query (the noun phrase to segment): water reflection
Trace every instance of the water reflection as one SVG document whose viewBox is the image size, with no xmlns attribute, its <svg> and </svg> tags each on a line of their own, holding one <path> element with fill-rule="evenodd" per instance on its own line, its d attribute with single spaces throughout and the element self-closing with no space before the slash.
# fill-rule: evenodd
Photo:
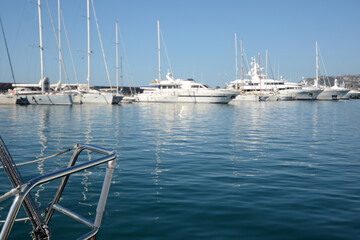
<svg viewBox="0 0 360 240">
<path fill-rule="evenodd" d="M 50 112 L 49 106 L 36 106 L 39 107 L 39 125 L 37 133 L 39 138 L 39 142 L 41 146 L 40 152 L 37 156 L 36 154 L 36 159 L 43 158 L 44 156 L 45 151 L 47 148 L 48 142 L 49 124 L 49 110 Z M 41 202 L 39 200 L 41 191 L 45 190 L 45 186 L 47 183 L 38 186 L 35 195 L 35 201 L 38 205 L 39 208 L 41 206 Z M 44 175 L 44 160 L 37 162 L 37 168 L 39 172 L 40 175 Z"/>
<path fill-rule="evenodd" d="M 88 108 L 87 105 L 85 108 L 81 108 L 81 110 L 85 110 L 85 112 L 86 113 L 80 114 L 85 116 L 85 117 L 81 122 L 87 126 L 86 129 L 85 134 L 86 144 L 91 144 L 94 137 L 92 135 L 92 125 L 94 124 L 92 120 L 93 115 L 92 108 Z M 81 173 L 82 180 L 81 181 L 82 186 L 83 184 L 83 189 L 81 193 L 82 195 L 82 201 L 79 201 L 79 204 L 89 206 L 91 207 L 92 205 L 91 203 L 87 202 L 87 194 L 89 190 L 89 186 L 91 185 L 91 182 L 89 182 L 89 178 L 93 173 L 91 169 L 87 169 L 82 172 Z M 92 159 L 92 153 L 88 151 L 87 152 L 87 158 L 90 162 Z M 91 215 L 91 212 L 88 212 L 89 215 Z"/>
<path fill-rule="evenodd" d="M 163 170 L 161 168 L 161 159 L 160 155 L 162 150 L 161 148 L 161 144 L 160 135 L 158 132 L 156 139 L 155 150 L 155 160 L 156 160 L 155 164 L 155 168 L 153 172 L 151 173 L 155 176 L 153 178 L 154 184 L 156 188 L 155 199 L 158 202 L 156 203 L 160 203 L 160 199 L 159 197 L 160 193 L 163 188 L 160 181 L 160 174 L 161 174 Z"/>
<path fill-rule="evenodd" d="M 312 136 L 313 140 L 317 139 L 318 135 L 319 118 L 319 106 L 316 102 L 315 104 L 313 104 L 312 116 L 311 120 L 312 118 Z"/>
</svg>

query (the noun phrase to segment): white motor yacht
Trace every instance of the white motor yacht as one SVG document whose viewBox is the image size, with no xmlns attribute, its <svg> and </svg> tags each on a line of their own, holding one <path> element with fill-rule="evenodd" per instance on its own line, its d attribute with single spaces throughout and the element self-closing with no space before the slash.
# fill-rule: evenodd
<svg viewBox="0 0 360 240">
<path fill-rule="evenodd" d="M 359 99 L 360 97 L 360 91 L 356 90 L 351 90 L 340 99 L 346 99 L 344 100 L 351 99 Z"/>
<path fill-rule="evenodd" d="M 176 103 L 180 102 L 193 103 L 227 103 L 237 95 L 238 93 L 234 91 L 222 89 L 212 89 L 206 85 L 201 83 L 196 82 L 192 79 L 177 79 L 173 76 L 172 71 L 166 75 L 167 80 L 162 80 L 161 76 L 160 45 L 160 24 L 157 20 L 158 40 L 158 61 L 159 67 L 158 71 L 159 77 L 152 82 L 149 86 L 145 87 L 141 87 L 142 93 L 137 94 L 135 97 L 136 101 L 141 102 L 167 102 Z"/>
<path fill-rule="evenodd" d="M 213 89 L 204 84 L 196 82 L 192 79 L 175 79 L 170 72 L 167 75 L 167 80 L 156 80 L 151 83 L 150 86 L 142 87 L 143 92 L 136 95 L 136 101 L 141 102 L 169 102 L 206 103 L 227 103 L 235 97 L 238 93 L 234 91 L 222 89 Z"/>
<path fill-rule="evenodd" d="M 275 101 L 293 100 L 292 94 L 288 93 L 292 90 L 286 88 L 285 81 L 281 78 L 278 80 L 269 78 L 261 74 L 261 69 L 259 65 L 253 57 L 251 64 L 251 69 L 248 75 L 249 79 L 237 79 L 231 82 L 226 88 L 240 91 L 240 94 L 233 101 L 262 101 L 266 100 Z"/>
<path fill-rule="evenodd" d="M 330 87 L 323 87 L 323 91 L 318 95 L 317 99 L 320 100 L 339 100 L 350 91 L 349 89 L 342 87 L 339 86 L 337 80 L 338 79 L 335 79 L 334 84 L 334 86 Z"/>
<path fill-rule="evenodd" d="M 285 89 L 279 91 L 280 94 L 284 94 L 293 98 L 293 100 L 316 100 L 317 96 L 322 92 L 322 89 L 313 87 L 314 86 L 305 85 L 300 83 L 286 82 L 285 83 Z"/>
</svg>

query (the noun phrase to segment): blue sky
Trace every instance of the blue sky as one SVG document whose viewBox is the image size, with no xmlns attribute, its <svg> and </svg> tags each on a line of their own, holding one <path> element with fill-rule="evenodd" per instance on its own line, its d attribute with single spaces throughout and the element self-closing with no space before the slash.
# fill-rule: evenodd
<svg viewBox="0 0 360 240">
<path fill-rule="evenodd" d="M 222 86 L 235 78 L 234 32 L 243 40 L 243 46 L 248 58 L 261 54 L 262 62 L 265 66 L 265 50 L 269 51 L 269 63 L 274 71 L 285 77 L 288 81 L 297 82 L 303 77 L 313 77 L 315 73 L 315 42 L 317 40 L 329 75 L 360 74 L 360 22 L 359 18 L 360 0 L 329 0 L 325 1 L 311 0 L 293 1 L 289 0 L 255 1 L 225 0 L 187 0 L 177 1 L 155 0 L 94 0 L 95 7 L 110 73 L 112 84 L 116 85 L 115 70 L 115 21 L 119 20 L 120 36 L 120 53 L 124 60 L 124 85 L 132 85 L 139 86 L 148 84 L 152 79 L 157 78 L 157 30 L 156 21 L 160 20 L 161 29 L 175 77 L 182 78 L 193 78 L 198 81 L 206 83 L 213 87 Z M 40 78 L 40 64 L 39 49 L 38 16 L 36 0 L 1 0 L 0 16 L 3 22 L 17 82 L 26 83 L 37 83 Z M 87 69 L 86 0 L 62 0 L 62 9 L 80 83 L 86 83 Z M 46 2 L 42 1 L 45 73 L 53 84 L 58 81 L 58 52 Z M 91 48 L 93 52 L 91 67 L 91 85 L 108 85 L 105 68 L 93 15 L 91 11 Z M 1 35 L 0 44 L 0 82 L 12 82 L 4 42 Z M 63 27 L 62 36 L 62 45 L 64 58 L 70 82 L 76 83 Z M 50 8 L 57 28 L 57 1 L 49 0 Z M 162 51 L 163 78 L 168 68 L 165 51 Z"/>
</svg>

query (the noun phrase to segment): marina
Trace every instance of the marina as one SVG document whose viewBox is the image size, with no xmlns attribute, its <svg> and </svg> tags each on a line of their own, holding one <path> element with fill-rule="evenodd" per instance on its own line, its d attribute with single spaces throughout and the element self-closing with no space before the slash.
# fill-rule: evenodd
<svg viewBox="0 0 360 240">
<path fill-rule="evenodd" d="M 38 1 L 17 0 L 4 3 L 0 11 L 0 240 L 99 239 L 223 239 L 276 240 L 287 239 L 357 239 L 360 235 L 359 221 L 360 211 L 360 149 L 359 145 L 360 91 L 358 32 L 360 25 L 356 18 L 360 2 L 296 2 L 270 1 L 248 2 L 232 0 L 226 1 L 118 1 L 114 0 Z"/>
</svg>

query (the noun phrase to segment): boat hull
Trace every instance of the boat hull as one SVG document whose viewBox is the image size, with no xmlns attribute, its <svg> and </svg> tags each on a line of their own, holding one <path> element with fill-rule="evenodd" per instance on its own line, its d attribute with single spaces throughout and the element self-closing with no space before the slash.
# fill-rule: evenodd
<svg viewBox="0 0 360 240">
<path fill-rule="evenodd" d="M 317 100 L 340 100 L 349 90 L 330 89 L 325 89 L 317 96 Z"/>
<path fill-rule="evenodd" d="M 232 99 L 230 103 L 238 102 L 243 101 L 256 102 L 261 101 L 265 101 L 269 98 L 266 96 L 262 96 L 254 94 L 238 94 L 233 100 Z"/>
<path fill-rule="evenodd" d="M 316 89 L 310 90 L 304 90 L 300 91 L 293 96 L 294 100 L 315 100 L 322 91 L 321 89 Z"/>
<path fill-rule="evenodd" d="M 0 94 L 0 105 L 12 105 L 16 104 L 17 98 L 17 96 L 16 95 L 6 94 Z"/>
<path fill-rule="evenodd" d="M 178 91 L 163 91 L 159 90 L 159 91 L 138 94 L 136 97 L 136 101 L 141 102 L 159 102 L 174 103 L 178 102 L 183 103 L 221 103 L 225 104 L 230 102 L 237 94 L 236 92 L 224 91 L 219 90 L 207 91 L 192 91 L 188 90 Z"/>
<path fill-rule="evenodd" d="M 267 101 L 290 101 L 294 100 L 294 99 L 292 95 L 282 94 L 276 94 L 269 96 Z"/>
<path fill-rule="evenodd" d="M 36 94 L 32 95 L 26 95 L 26 97 L 28 101 L 29 104 L 34 105 L 71 105 L 73 104 L 72 95 L 70 94 Z"/>
<path fill-rule="evenodd" d="M 119 103 L 123 100 L 124 96 L 125 95 L 114 95 L 112 104 L 121 104 Z"/>
<path fill-rule="evenodd" d="M 350 91 L 344 95 L 341 99 L 347 100 L 348 99 L 359 99 L 360 97 L 360 91 L 354 90 L 352 90 Z"/>
<path fill-rule="evenodd" d="M 136 98 L 133 96 L 124 96 L 124 97 L 121 101 L 121 103 L 132 103 L 136 101 Z"/>
<path fill-rule="evenodd" d="M 84 104 L 113 104 L 114 102 L 114 95 L 112 94 L 99 94 L 85 93 L 83 94 L 82 95 L 81 102 Z"/>
<path fill-rule="evenodd" d="M 73 104 L 82 104 L 82 98 L 81 94 L 74 94 L 72 95 L 73 99 Z"/>
</svg>

